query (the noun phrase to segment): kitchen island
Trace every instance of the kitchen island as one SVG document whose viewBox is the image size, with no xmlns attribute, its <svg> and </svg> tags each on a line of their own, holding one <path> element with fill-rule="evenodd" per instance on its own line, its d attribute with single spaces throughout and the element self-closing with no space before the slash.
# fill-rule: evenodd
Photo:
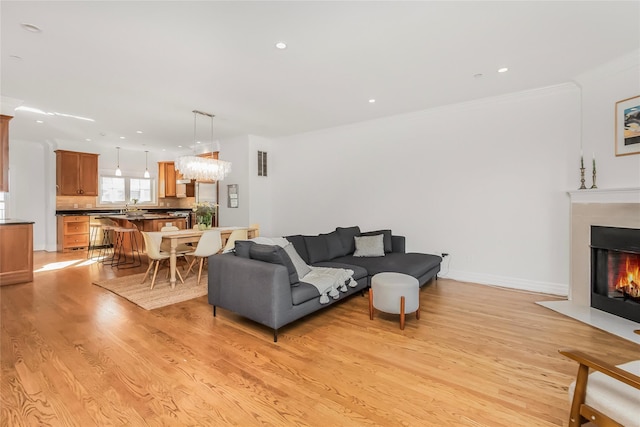
<svg viewBox="0 0 640 427">
<path fill-rule="evenodd" d="M 0 286 L 5 285 L 9 285 L 33 281 L 33 226 L 34 222 L 16 219 L 2 219 L 0 222 Z"/>
</svg>

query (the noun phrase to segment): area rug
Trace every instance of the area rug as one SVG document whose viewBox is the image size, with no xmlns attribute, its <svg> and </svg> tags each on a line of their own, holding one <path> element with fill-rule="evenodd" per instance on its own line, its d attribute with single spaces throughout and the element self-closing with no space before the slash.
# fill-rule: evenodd
<svg viewBox="0 0 640 427">
<path fill-rule="evenodd" d="M 125 298 L 143 308 L 149 310 L 166 306 L 207 295 L 207 279 L 206 272 L 204 272 L 199 286 L 197 283 L 197 274 L 192 274 L 182 284 L 178 278 L 175 288 L 171 289 L 169 281 L 162 272 L 158 274 L 154 289 L 150 289 L 151 278 L 147 278 L 144 284 L 140 283 L 144 277 L 144 273 L 121 277 L 115 279 L 93 282 L 93 284 L 97 285 Z"/>
</svg>

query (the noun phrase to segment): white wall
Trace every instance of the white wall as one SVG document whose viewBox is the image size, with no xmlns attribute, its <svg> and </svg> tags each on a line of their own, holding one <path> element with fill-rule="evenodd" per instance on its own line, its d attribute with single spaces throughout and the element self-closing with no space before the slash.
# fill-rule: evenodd
<svg viewBox="0 0 640 427">
<path fill-rule="evenodd" d="M 8 203 L 7 217 L 25 220 L 34 221 L 33 232 L 34 236 L 33 240 L 34 250 L 45 250 L 47 243 L 47 234 L 51 232 L 50 228 L 53 226 L 53 233 L 55 237 L 55 221 L 51 225 L 47 219 L 47 202 L 46 183 L 50 182 L 49 172 L 50 168 L 45 160 L 46 154 L 46 148 L 42 144 L 23 141 L 12 141 L 10 145 L 9 166 L 9 179 L 10 189 Z M 55 192 L 55 171 L 53 186 Z"/>
<path fill-rule="evenodd" d="M 587 179 L 586 186 L 591 187 L 591 160 L 594 153 L 596 158 L 597 184 L 600 189 L 615 188 L 640 187 L 640 155 L 615 156 L 614 142 L 615 138 L 614 123 L 616 102 L 621 100 L 640 95 L 640 49 L 630 54 L 583 74 L 577 78 L 577 82 L 582 88 L 582 112 L 583 116 L 582 139 Z"/>
<path fill-rule="evenodd" d="M 273 211 L 274 233 L 282 235 L 298 233 L 308 234 L 331 231 L 337 226 L 359 225 L 363 231 L 386 228 L 407 237 L 407 250 L 431 253 L 449 252 L 452 257 L 442 265 L 450 278 L 562 294 L 567 294 L 569 279 L 569 207 L 566 191 L 576 187 L 575 161 L 579 158 L 579 89 L 573 84 L 563 85 L 387 118 L 275 140 Z"/>
<path fill-rule="evenodd" d="M 249 136 L 243 136 L 222 141 L 220 145 L 219 159 L 232 162 L 231 172 L 224 180 L 219 182 L 219 226 L 225 226 L 244 225 L 250 223 L 250 197 L 249 174 Z M 233 184 L 238 184 L 239 201 L 238 208 L 229 208 L 227 204 L 228 191 L 227 186 Z"/>
</svg>

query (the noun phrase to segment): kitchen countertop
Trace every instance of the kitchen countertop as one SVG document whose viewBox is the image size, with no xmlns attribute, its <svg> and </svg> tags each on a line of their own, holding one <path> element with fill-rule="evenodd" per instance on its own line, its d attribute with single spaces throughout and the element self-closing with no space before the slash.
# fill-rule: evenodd
<svg viewBox="0 0 640 427">
<path fill-rule="evenodd" d="M 108 215 L 120 215 L 122 210 L 123 209 L 101 209 L 96 208 L 92 209 L 83 209 L 61 210 L 56 210 L 56 215 L 89 215 L 93 216 Z M 149 214 L 165 214 L 169 212 L 190 212 L 193 210 L 189 208 L 144 208 L 143 210 L 152 212 Z"/>
<path fill-rule="evenodd" d="M 10 225 L 29 224 L 33 224 L 36 222 L 32 221 L 17 219 L 13 219 L 9 218 L 7 219 L 0 219 L 0 225 Z"/>
<path fill-rule="evenodd" d="M 145 214 L 141 216 L 130 216 L 123 214 L 99 214 L 94 216 L 100 217 L 116 219 L 125 219 L 129 221 L 151 220 L 166 219 L 181 219 L 186 217 L 181 216 L 177 216 L 166 214 L 162 214 Z"/>
</svg>

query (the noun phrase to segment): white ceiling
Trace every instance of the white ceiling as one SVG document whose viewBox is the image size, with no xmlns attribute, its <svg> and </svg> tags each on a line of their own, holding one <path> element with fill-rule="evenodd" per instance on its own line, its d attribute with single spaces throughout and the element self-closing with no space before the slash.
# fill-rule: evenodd
<svg viewBox="0 0 640 427">
<path fill-rule="evenodd" d="M 11 140 L 86 141 L 88 148 L 93 144 L 110 144 L 138 150 L 176 150 L 181 143 L 186 151 L 194 139 L 192 109 L 214 113 L 214 139 L 250 134 L 277 137 L 512 92 L 568 82 L 585 71 L 640 48 L 640 2 L 591 1 L 349 2 L 75 1 L 1 1 L 1 95 L 21 102 L 26 107 L 93 118 L 96 122 L 18 111 L 11 123 Z M 198 118 L 198 139 L 210 142 L 210 120 Z M 41 33 L 30 33 L 21 27 L 22 22 L 39 26 Z M 283 40 L 289 48 L 280 51 L 273 46 Z M 499 67 L 509 67 L 508 73 L 497 73 Z"/>
</svg>

